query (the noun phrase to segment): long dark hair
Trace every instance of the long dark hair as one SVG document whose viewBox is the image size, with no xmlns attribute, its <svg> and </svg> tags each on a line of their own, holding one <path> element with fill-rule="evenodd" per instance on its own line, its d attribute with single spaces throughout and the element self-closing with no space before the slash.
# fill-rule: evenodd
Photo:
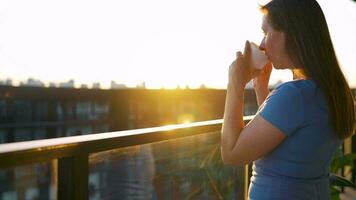
<svg viewBox="0 0 356 200">
<path fill-rule="evenodd" d="M 260 8 L 274 29 L 284 32 L 286 39 L 286 46 L 287 52 L 294 63 L 298 63 L 304 72 L 306 77 L 315 81 L 320 86 L 326 97 L 333 127 L 338 137 L 342 139 L 346 138 L 353 134 L 355 130 L 355 119 L 354 102 L 350 88 L 340 68 L 330 36 L 327 24 L 321 8 L 315 0 L 273 0 Z"/>
</svg>

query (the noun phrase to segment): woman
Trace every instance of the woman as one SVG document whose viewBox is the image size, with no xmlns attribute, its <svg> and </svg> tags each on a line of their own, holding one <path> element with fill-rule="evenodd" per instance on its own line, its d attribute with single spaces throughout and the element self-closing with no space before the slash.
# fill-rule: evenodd
<svg viewBox="0 0 356 200">
<path fill-rule="evenodd" d="M 344 139 L 353 134 L 355 129 L 355 115 L 352 94 L 339 66 L 330 37 L 327 25 L 322 11 L 316 0 L 273 0 L 261 8 L 264 15 L 262 28 L 265 34 L 259 49 L 264 50 L 270 61 L 261 72 L 249 67 L 250 43 L 246 42 L 244 54 L 237 52 L 237 58 L 230 66 L 222 134 L 222 144 L 221 152 L 224 163 L 231 165 L 241 165 L 254 161 L 253 172 L 249 189 L 249 199 L 253 200 L 284 199 L 320 199 L 325 200 L 330 198 L 328 176 L 330 162 L 335 151 L 340 145 Z M 246 84 L 253 78 L 259 109 L 254 118 L 245 126 L 243 122 L 243 92 Z M 291 69 L 294 75 L 294 80 L 280 85 L 269 94 L 268 85 L 272 64 L 277 69 Z"/>
<path fill-rule="evenodd" d="M 356 190 L 352 188 L 345 188 L 345 191 L 339 195 L 340 199 L 341 200 L 355 200 L 356 198 Z"/>
</svg>

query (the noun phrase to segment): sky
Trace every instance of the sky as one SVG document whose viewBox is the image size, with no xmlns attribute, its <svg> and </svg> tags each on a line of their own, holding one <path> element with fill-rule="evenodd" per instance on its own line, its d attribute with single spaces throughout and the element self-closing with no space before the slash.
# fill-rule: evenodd
<svg viewBox="0 0 356 200">
<path fill-rule="evenodd" d="M 208 87 L 222 89 L 226 88 L 228 67 L 235 57 L 235 52 L 242 49 L 246 39 L 258 43 L 262 40 L 261 22 L 262 16 L 258 9 L 258 5 L 267 2 L 262 0 L 60 0 L 0 0 L 0 81 L 11 77 L 15 85 L 31 77 L 46 82 L 65 82 L 74 78 L 77 87 L 81 84 L 101 83 L 102 88 L 109 88 L 111 80 L 132 87 L 144 81 L 147 88 L 173 88 L 177 86 L 195 88 L 203 84 Z M 356 4 L 350 0 L 320 0 L 319 2 L 325 13 L 339 61 L 350 85 L 356 88 Z M 290 81 L 292 77 L 289 71 L 274 70 L 271 79 L 271 85 L 279 80 Z"/>
</svg>

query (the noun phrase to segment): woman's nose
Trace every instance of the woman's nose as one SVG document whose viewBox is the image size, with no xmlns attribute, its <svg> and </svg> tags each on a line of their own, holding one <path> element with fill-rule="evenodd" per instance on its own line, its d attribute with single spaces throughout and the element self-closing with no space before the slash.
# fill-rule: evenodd
<svg viewBox="0 0 356 200">
<path fill-rule="evenodd" d="M 264 51 L 265 49 L 265 37 L 264 37 L 261 42 L 259 46 L 259 49 Z"/>
</svg>

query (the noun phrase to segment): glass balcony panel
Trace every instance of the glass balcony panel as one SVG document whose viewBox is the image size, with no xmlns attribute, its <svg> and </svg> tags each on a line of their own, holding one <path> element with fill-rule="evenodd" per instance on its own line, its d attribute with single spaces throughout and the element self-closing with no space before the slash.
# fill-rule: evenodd
<svg viewBox="0 0 356 200">
<path fill-rule="evenodd" d="M 220 137 L 220 132 L 214 132 L 180 139 L 172 140 L 124 148 L 93 154 L 89 158 L 89 195 L 91 200 L 104 199 L 236 199 L 238 195 L 237 192 L 242 190 L 240 180 L 243 180 L 238 172 L 242 169 L 224 166 L 221 160 L 219 139 Z"/>
<path fill-rule="evenodd" d="M 0 144 L 5 143 L 6 143 L 7 139 L 8 135 L 7 137 L 8 133 L 7 135 L 7 130 L 5 129 L 0 129 Z"/>
<path fill-rule="evenodd" d="M 26 200 L 41 199 L 46 199 L 53 200 L 57 199 L 57 161 L 53 160 L 48 162 L 38 163 L 32 165 L 20 166 L 14 168 L 6 169 L 0 169 L 0 199 L 5 200 L 22 199 Z"/>
<path fill-rule="evenodd" d="M 27 122 L 31 121 L 31 119 L 32 107 L 31 102 L 23 100 L 14 100 L 13 105 L 12 103 L 12 107 L 13 111 L 12 114 L 15 120 L 13 121 L 18 122 Z"/>
</svg>

